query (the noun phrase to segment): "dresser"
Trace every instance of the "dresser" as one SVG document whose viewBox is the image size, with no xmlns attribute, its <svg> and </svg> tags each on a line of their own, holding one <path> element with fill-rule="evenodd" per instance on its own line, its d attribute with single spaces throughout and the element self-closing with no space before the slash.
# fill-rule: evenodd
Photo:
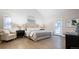
<svg viewBox="0 0 79 59">
<path fill-rule="evenodd" d="M 70 32 L 72 33 L 66 33 L 65 35 L 66 45 L 66 49 L 72 49 L 74 46 L 74 48 L 78 48 L 79 50 L 79 34 L 75 32 Z"/>
</svg>

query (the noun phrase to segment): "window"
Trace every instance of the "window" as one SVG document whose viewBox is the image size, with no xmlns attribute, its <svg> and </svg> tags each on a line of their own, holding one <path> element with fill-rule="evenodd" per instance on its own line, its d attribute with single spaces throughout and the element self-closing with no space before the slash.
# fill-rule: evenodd
<svg viewBox="0 0 79 59">
<path fill-rule="evenodd" d="M 8 29 L 11 28 L 11 17 L 7 16 L 5 16 L 3 22 L 3 27 L 4 29 Z"/>
</svg>

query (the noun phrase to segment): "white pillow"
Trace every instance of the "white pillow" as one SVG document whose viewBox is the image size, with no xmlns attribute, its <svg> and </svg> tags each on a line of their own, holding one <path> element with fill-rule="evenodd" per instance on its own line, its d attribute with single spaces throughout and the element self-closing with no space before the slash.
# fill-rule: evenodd
<svg viewBox="0 0 79 59">
<path fill-rule="evenodd" d="M 29 30 L 40 30 L 40 28 L 27 28 L 27 32 Z"/>
<path fill-rule="evenodd" d="M 31 32 L 32 31 L 27 30 L 29 31 L 25 31 L 27 37 L 29 37 Z"/>
<path fill-rule="evenodd" d="M 10 34 L 11 33 L 15 32 L 15 30 L 13 29 L 9 29 Z"/>
<path fill-rule="evenodd" d="M 25 30 L 24 26 L 23 28 L 22 26 L 21 30 Z"/>
<path fill-rule="evenodd" d="M 4 33 L 10 34 L 9 30 L 4 30 L 3 29 Z"/>
</svg>

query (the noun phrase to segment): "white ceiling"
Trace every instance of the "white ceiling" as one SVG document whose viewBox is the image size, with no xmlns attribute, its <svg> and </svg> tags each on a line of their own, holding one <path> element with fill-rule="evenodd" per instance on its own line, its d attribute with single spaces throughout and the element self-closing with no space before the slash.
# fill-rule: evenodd
<svg viewBox="0 0 79 59">
<path fill-rule="evenodd" d="M 0 14 L 15 14 L 16 13 L 17 14 L 26 15 L 27 17 L 30 16 L 38 18 L 42 18 L 42 15 L 35 9 L 0 9 Z"/>
<path fill-rule="evenodd" d="M 33 16 L 37 18 L 44 19 L 48 19 L 52 17 L 52 16 L 56 16 L 62 14 L 62 15 L 67 14 L 73 14 L 71 13 L 75 14 L 79 14 L 79 10 L 77 9 L 0 9 L 0 14 L 3 13 L 8 13 L 13 14 L 11 13 L 16 13 L 29 16 Z"/>
<path fill-rule="evenodd" d="M 55 16 L 62 14 L 62 15 L 67 14 L 79 14 L 79 9 L 38 9 L 38 10 L 43 17 L 46 18 L 52 17 L 53 15 L 57 15 Z"/>
</svg>

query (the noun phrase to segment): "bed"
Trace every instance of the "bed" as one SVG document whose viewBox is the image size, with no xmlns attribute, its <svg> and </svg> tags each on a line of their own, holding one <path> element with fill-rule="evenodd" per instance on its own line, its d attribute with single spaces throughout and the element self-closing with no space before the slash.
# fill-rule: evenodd
<svg viewBox="0 0 79 59">
<path fill-rule="evenodd" d="M 30 31 L 26 31 L 27 35 L 27 37 L 33 40 L 34 41 L 43 40 L 41 39 L 51 38 L 51 32 L 50 31 L 42 30 L 34 30 Z"/>
</svg>

